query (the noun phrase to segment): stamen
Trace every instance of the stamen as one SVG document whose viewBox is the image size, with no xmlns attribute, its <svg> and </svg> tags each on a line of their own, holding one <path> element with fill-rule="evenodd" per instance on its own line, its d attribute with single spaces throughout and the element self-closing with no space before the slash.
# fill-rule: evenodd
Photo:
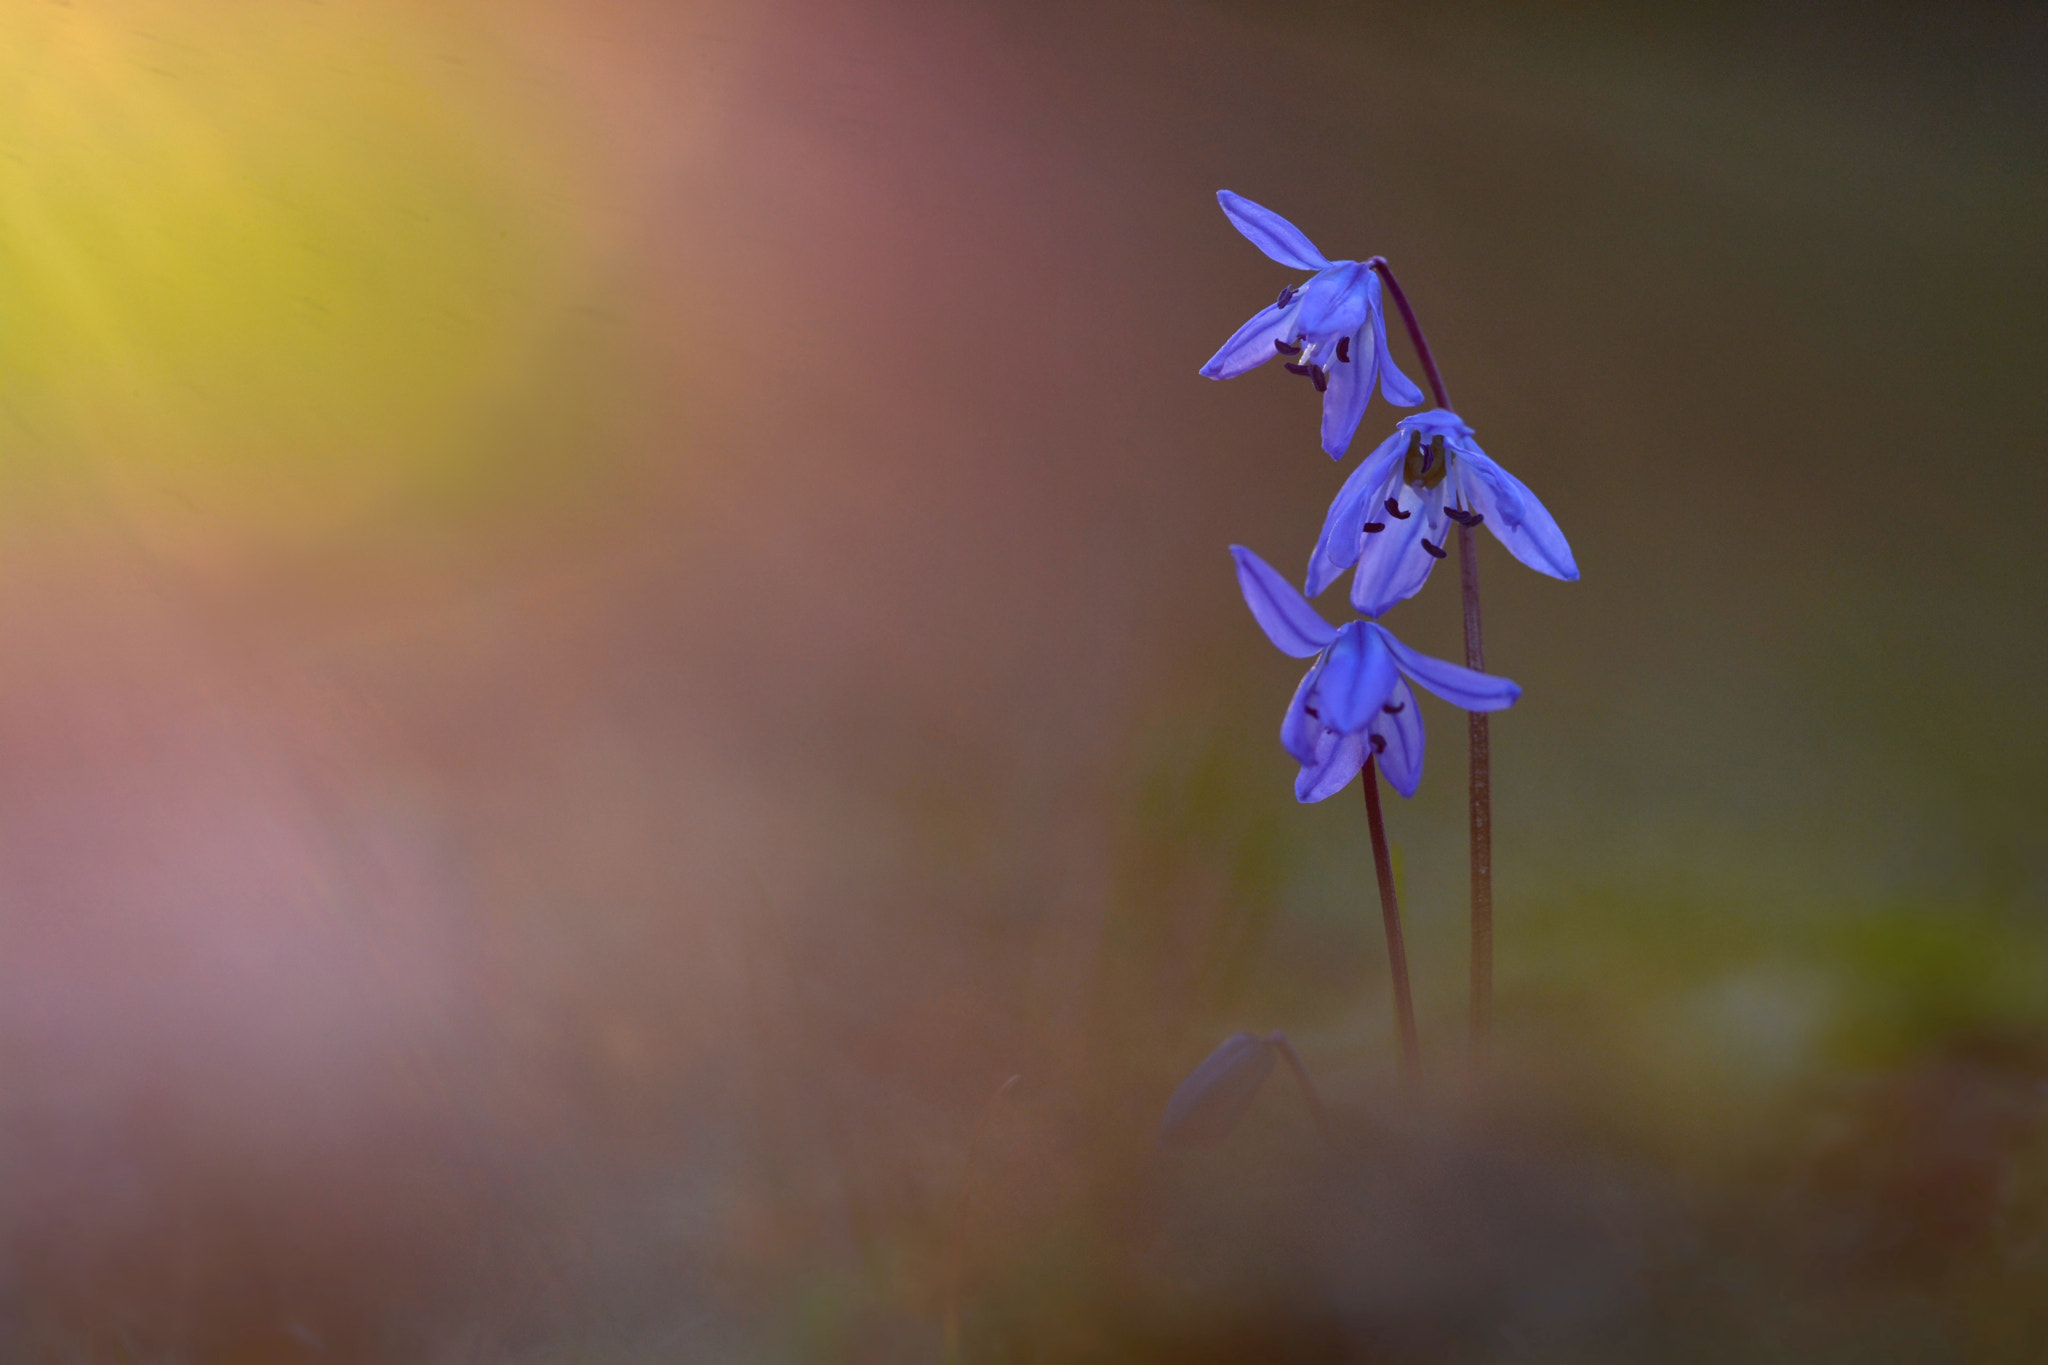
<svg viewBox="0 0 2048 1365">
<path fill-rule="evenodd" d="M 1362 530 L 1366 533 L 1376 533 L 1386 530 L 1384 522 L 1373 521 L 1362 524 Z"/>
<path fill-rule="evenodd" d="M 1407 703 L 1383 703 L 1382 710 L 1387 714 L 1392 715 L 1396 715 L 1404 711 Z"/>
<path fill-rule="evenodd" d="M 1275 307 L 1285 308 L 1297 292 L 1298 286 L 1289 285 L 1282 288 L 1280 292 Z"/>
<path fill-rule="evenodd" d="M 1320 366 L 1311 366 L 1310 369 L 1315 388 L 1319 393 L 1327 391 L 1328 379 L 1328 371 Z"/>
<path fill-rule="evenodd" d="M 1395 498 L 1390 497 L 1385 501 L 1385 506 L 1389 514 L 1398 520 L 1405 520 L 1411 517 L 1412 513 L 1401 510 Z"/>
<path fill-rule="evenodd" d="M 1370 742 L 1376 754 L 1385 752 L 1387 743 L 1384 737 L 1376 733 L 1369 736 Z"/>
<path fill-rule="evenodd" d="M 1284 368 L 1288 371 L 1297 375 L 1308 376 L 1314 367 L 1309 364 L 1290 361 L 1284 363 Z"/>
<path fill-rule="evenodd" d="M 1299 345 L 1291 345 L 1276 337 L 1273 342 L 1277 352 L 1282 355 L 1289 356 L 1298 356 L 1303 348 Z"/>
<path fill-rule="evenodd" d="M 1448 506 L 1444 509 L 1447 516 L 1467 527 L 1478 527 L 1484 520 L 1484 515 Z"/>
<path fill-rule="evenodd" d="M 1430 542 L 1425 538 L 1421 538 L 1420 543 L 1423 549 L 1433 557 L 1440 560 L 1446 558 L 1447 552 Z"/>
<path fill-rule="evenodd" d="M 1336 354 L 1339 362 L 1348 363 L 1350 359 L 1349 351 L 1350 343 L 1350 337 L 1346 336 L 1338 339 Z"/>
</svg>

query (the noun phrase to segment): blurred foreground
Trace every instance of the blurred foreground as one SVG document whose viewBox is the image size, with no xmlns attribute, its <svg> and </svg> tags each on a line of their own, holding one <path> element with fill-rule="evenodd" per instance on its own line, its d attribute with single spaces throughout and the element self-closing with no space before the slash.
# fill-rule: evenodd
<svg viewBox="0 0 2048 1365">
<path fill-rule="evenodd" d="M 25 1360 L 941 1361 L 968 1361 L 1535 1360 L 2038 1361 L 2048 1354 L 2048 732 L 2041 715 L 2044 134 L 2040 17 L 2014 10 L 1587 17 L 1232 6 L 872 3 L 239 6 L 76 3 L 0 19 L 0 510 L 0 1357 Z M 1440 707 L 1423 794 L 1390 812 L 1425 1030 L 1427 1102 L 1399 1096 L 1359 803 L 1296 807 L 1274 732 L 1298 670 L 1268 650 L 1236 599 L 1227 542 L 1294 564 L 1342 473 L 1315 451 L 1313 404 L 1277 371 L 1215 386 L 1194 369 L 1283 280 L 1214 211 L 1219 184 L 1280 208 L 1331 250 L 1398 263 L 1466 415 L 1565 525 L 1586 581 L 1537 581 L 1487 545 L 1488 657 L 1528 693 L 1496 726 L 1500 1035 L 1483 1075 L 1465 1055 L 1462 727 Z M 1339 1112 L 1323 1141 L 1281 1074 L 1220 1148 L 1165 1153 L 1153 1135 L 1174 1083 L 1229 1032 L 1288 1031 Z M 1440 588 L 1392 620 L 1420 648 L 1455 652 L 1454 599 Z"/>
</svg>

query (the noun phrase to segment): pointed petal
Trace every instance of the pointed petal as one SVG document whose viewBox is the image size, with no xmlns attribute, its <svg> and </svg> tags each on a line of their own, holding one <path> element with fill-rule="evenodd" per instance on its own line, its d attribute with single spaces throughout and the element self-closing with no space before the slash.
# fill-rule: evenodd
<svg viewBox="0 0 2048 1365">
<path fill-rule="evenodd" d="M 1248 607 L 1269 638 L 1283 652 L 1299 659 L 1318 654 L 1338 633 L 1285 578 L 1255 554 L 1242 546 L 1232 546 L 1240 587 Z"/>
<path fill-rule="evenodd" d="M 1300 297 L 1301 311 L 1298 328 L 1313 340 L 1335 342 L 1338 337 L 1352 335 L 1361 329 L 1367 320 L 1370 309 L 1368 285 L 1372 278 L 1370 271 L 1359 262 L 1345 260 L 1320 272 L 1303 286 Z"/>
<path fill-rule="evenodd" d="M 1387 496 L 1386 487 L 1403 455 L 1407 433 L 1397 431 L 1367 456 L 1344 482 L 1331 506 L 1310 563 L 1307 592 L 1311 597 L 1320 595 L 1344 570 L 1358 561 L 1361 524 L 1370 518 L 1370 509 Z"/>
<path fill-rule="evenodd" d="M 1351 359 L 1330 365 L 1327 391 L 1324 396 L 1321 432 L 1321 447 L 1333 458 L 1342 458 L 1348 449 L 1370 398 L 1373 376 L 1369 359 L 1359 354 L 1362 331 L 1351 339 Z"/>
<path fill-rule="evenodd" d="M 1490 712 L 1512 706 L 1518 699 L 1522 690 L 1513 681 L 1425 655 L 1400 642 L 1392 633 L 1376 623 L 1364 623 L 1381 640 L 1404 674 L 1439 697 L 1466 710 Z"/>
<path fill-rule="evenodd" d="M 1370 725 L 1368 733 L 1383 738 L 1386 748 L 1378 754 L 1378 767 L 1399 794 L 1411 799 L 1419 787 L 1425 752 L 1425 734 L 1419 708 L 1407 681 L 1399 682 Z M 1399 708 L 1390 713 L 1388 707 Z"/>
<path fill-rule="evenodd" d="M 1377 503 L 1364 509 L 1371 518 L 1384 524 L 1384 531 L 1364 535 L 1351 595 L 1352 606 L 1363 615 L 1378 616 L 1420 591 L 1436 562 L 1419 544 L 1431 527 L 1426 500 L 1411 487 L 1401 483 L 1396 499 L 1400 508 L 1410 514 L 1406 519 L 1395 518 Z"/>
<path fill-rule="evenodd" d="M 1219 204 L 1234 226 L 1268 257 L 1282 264 L 1308 270 L 1320 270 L 1331 264 L 1298 228 L 1276 213 L 1229 190 L 1219 190 L 1217 196 Z"/>
<path fill-rule="evenodd" d="M 1485 525 L 1518 560 L 1539 571 L 1566 581 L 1576 581 L 1580 576 L 1569 546 L 1556 522 L 1530 490 L 1473 444 L 1466 441 L 1459 450 L 1460 475 L 1475 510 L 1485 515 Z"/>
<path fill-rule="evenodd" d="M 1319 713 L 1325 725 L 1346 735 L 1363 732 L 1380 705 L 1385 701 L 1400 678 L 1395 660 L 1377 634 L 1366 630 L 1366 623 L 1354 622 L 1343 628 L 1325 653 L 1322 673 L 1311 692 L 1310 703 Z"/>
<path fill-rule="evenodd" d="M 1305 581 L 1305 592 L 1309 597 L 1318 596 L 1342 575 L 1348 564 L 1338 562 L 1326 540 L 1320 540 L 1312 553 Z"/>
<path fill-rule="evenodd" d="M 1419 406 L 1424 402 L 1424 394 L 1395 364 L 1387 343 L 1384 313 L 1376 289 L 1372 317 L 1378 364 L 1378 374 L 1381 392 L 1387 402 L 1396 406 L 1408 407 Z"/>
<path fill-rule="evenodd" d="M 1283 718 L 1280 736 L 1283 749 L 1299 763 L 1306 765 L 1316 763 L 1323 752 L 1321 745 L 1325 734 L 1333 734 L 1319 717 L 1308 714 L 1310 701 L 1322 668 L 1322 661 L 1318 660 L 1304 675 Z"/>
<path fill-rule="evenodd" d="M 1273 343 L 1288 340 L 1286 333 L 1292 330 L 1296 305 L 1290 301 L 1289 306 L 1269 305 L 1246 322 L 1200 369 L 1200 374 L 1213 379 L 1227 379 L 1237 377 L 1275 358 L 1278 353 Z"/>
<path fill-rule="evenodd" d="M 1261 1039 L 1249 1033 L 1238 1033 L 1225 1040 L 1176 1088 L 1166 1107 L 1159 1133 L 1160 1144 L 1172 1147 L 1207 1146 L 1221 1141 L 1235 1127 L 1254 1100 L 1275 1065 L 1274 1050 Z"/>
<path fill-rule="evenodd" d="M 1339 735 L 1332 732 L 1328 743 L 1319 754 L 1317 763 L 1305 764 L 1296 778 L 1295 791 L 1298 801 L 1305 804 L 1319 802 L 1343 790 L 1363 767 L 1367 750 L 1367 740 L 1363 734 Z"/>
</svg>

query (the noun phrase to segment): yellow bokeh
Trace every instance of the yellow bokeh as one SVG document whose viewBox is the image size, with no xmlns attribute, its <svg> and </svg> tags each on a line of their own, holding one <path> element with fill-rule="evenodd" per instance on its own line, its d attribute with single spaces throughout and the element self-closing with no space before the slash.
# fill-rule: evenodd
<svg viewBox="0 0 2048 1365">
<path fill-rule="evenodd" d="M 112 502 L 154 539 L 317 538 L 408 490 L 446 478 L 494 395 L 521 382 L 521 367 L 577 270 L 579 227 L 562 157 L 548 150 L 545 103 L 512 75 L 498 33 L 421 5 L 91 2 L 9 5 L 0 21 L 0 367 L 0 485 L 20 499 L 84 489 Z"/>
</svg>

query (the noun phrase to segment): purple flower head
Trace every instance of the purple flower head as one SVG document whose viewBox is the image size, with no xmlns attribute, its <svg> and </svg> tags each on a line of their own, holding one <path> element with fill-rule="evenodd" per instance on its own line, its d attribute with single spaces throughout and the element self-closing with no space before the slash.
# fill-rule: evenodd
<svg viewBox="0 0 2048 1365">
<path fill-rule="evenodd" d="M 1232 545 L 1241 590 L 1256 620 L 1277 648 L 1293 657 L 1315 659 L 1289 706 L 1281 731 L 1282 745 L 1302 766 L 1295 785 L 1298 801 L 1318 802 L 1346 787 L 1372 753 L 1396 790 L 1410 798 L 1418 788 L 1424 757 L 1424 730 L 1409 681 L 1468 711 L 1494 711 L 1513 705 L 1521 691 L 1514 682 L 1418 653 L 1376 622 L 1354 621 L 1340 628 L 1331 626 L 1280 573 L 1246 548 Z"/>
<path fill-rule="evenodd" d="M 1367 263 L 1327 260 L 1300 230 L 1281 216 L 1228 190 L 1220 190 L 1217 200 L 1235 227 L 1269 257 L 1282 264 L 1316 272 L 1305 284 L 1283 288 L 1277 301 L 1249 319 L 1199 371 L 1212 379 L 1232 379 L 1281 355 L 1290 371 L 1308 377 L 1323 395 L 1322 448 L 1335 459 L 1345 454 L 1377 382 L 1388 403 L 1409 408 L 1423 403 L 1423 394 L 1397 367 L 1388 353 L 1379 279 Z"/>
<path fill-rule="evenodd" d="M 1484 524 L 1518 561 L 1567 582 L 1580 576 L 1563 532 L 1531 491 L 1496 463 L 1473 441 L 1473 431 L 1453 412 L 1440 408 L 1400 420 L 1394 433 L 1361 462 L 1339 491 L 1311 557 L 1307 578 L 1307 594 L 1318 596 L 1347 568 L 1357 565 L 1350 602 L 1360 613 L 1375 617 L 1420 591 L 1436 561 L 1446 556 L 1445 541 L 1450 521 L 1474 527 Z"/>
</svg>

